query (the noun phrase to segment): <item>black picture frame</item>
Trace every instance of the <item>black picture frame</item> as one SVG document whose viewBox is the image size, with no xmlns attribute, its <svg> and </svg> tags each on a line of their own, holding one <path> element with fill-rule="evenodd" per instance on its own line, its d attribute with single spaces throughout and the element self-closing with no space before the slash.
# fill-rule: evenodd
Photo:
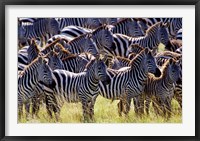
<svg viewBox="0 0 200 141">
<path fill-rule="evenodd" d="M 200 47 L 200 39 L 199 41 L 200 33 L 200 0 L 122 0 L 124 1 L 116 0 L 113 1 L 109 0 L 83 0 L 85 1 L 77 0 L 39 0 L 1 0 L 0 9 L 1 9 L 0 24 L 0 46 L 1 44 L 0 51 L 0 77 L 1 83 L 0 88 L 1 92 L 0 97 L 0 139 L 3 141 L 20 141 L 25 140 L 23 141 L 31 140 L 46 141 L 46 140 L 50 141 L 57 140 L 67 140 L 72 141 L 81 140 L 90 141 L 88 140 L 94 141 L 92 140 L 100 141 L 98 140 L 110 141 L 114 140 L 116 141 L 121 140 L 119 141 L 132 140 L 138 141 L 149 140 L 161 140 L 165 141 L 170 140 L 174 140 L 195 141 L 200 140 L 200 129 L 199 131 L 200 125 L 200 99 L 198 87 L 199 77 L 199 73 L 198 75 L 199 69 L 198 60 L 199 60 L 198 56 L 200 53 L 198 48 Z M 6 113 L 5 106 L 5 66 L 5 28 L 5 6 L 8 5 L 61 5 L 66 5 L 195 5 L 195 73 L 195 129 L 195 136 L 144 136 L 146 137 L 138 136 L 100 136 L 90 136 L 84 137 L 78 136 L 80 137 L 66 136 L 68 137 L 62 136 L 57 137 L 39 136 L 20 137 L 18 136 L 5 136 L 5 111 Z"/>
</svg>

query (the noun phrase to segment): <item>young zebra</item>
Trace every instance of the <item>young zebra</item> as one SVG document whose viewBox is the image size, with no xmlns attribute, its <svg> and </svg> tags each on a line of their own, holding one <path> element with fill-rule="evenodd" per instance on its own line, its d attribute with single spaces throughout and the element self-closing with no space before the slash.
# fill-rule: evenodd
<svg viewBox="0 0 200 141">
<path fill-rule="evenodd" d="M 161 110 L 168 119 L 171 115 L 171 101 L 174 95 L 174 84 L 178 81 L 179 83 L 180 77 L 180 73 L 181 69 L 179 64 L 174 60 L 173 59 L 169 59 L 164 65 L 163 71 L 161 77 L 157 78 L 153 77 L 154 76 L 149 76 L 146 83 L 144 93 L 146 101 L 145 104 L 146 108 L 145 109 L 147 114 L 149 114 L 149 106 L 151 101 L 153 102 L 153 106 L 155 110 L 155 111 L 158 115 L 160 112 L 159 107 Z"/>
<path fill-rule="evenodd" d="M 121 100 L 121 101 L 118 105 L 119 109 L 119 113 L 121 116 L 121 112 L 120 112 L 123 107 L 126 107 L 126 113 L 124 114 L 128 114 L 129 110 L 129 106 L 130 104 L 131 98 L 139 95 L 143 92 L 144 86 L 144 84 L 147 78 L 148 72 L 155 74 L 156 76 L 160 76 L 161 73 L 157 66 L 155 62 L 155 60 L 148 48 L 145 48 L 130 62 L 130 67 L 122 68 L 118 70 L 114 70 L 108 69 L 109 72 L 112 77 L 111 82 L 109 85 L 105 85 L 102 83 L 100 83 L 100 95 L 104 97 L 105 98 L 115 100 Z"/>
<path fill-rule="evenodd" d="M 55 82 L 52 77 L 52 72 L 48 65 L 46 63 L 45 59 L 42 57 L 37 57 L 32 63 L 28 65 L 20 75 L 18 78 L 18 109 L 19 119 L 21 119 L 22 112 L 22 108 L 23 104 L 25 104 L 29 102 L 29 100 L 37 94 L 39 94 L 43 93 L 43 85 L 45 85 L 53 88 L 54 86 L 55 88 Z"/>
<path fill-rule="evenodd" d="M 86 68 L 83 72 L 79 73 L 75 73 L 64 70 L 54 70 L 53 73 L 54 79 L 56 83 L 56 88 L 55 92 L 58 97 L 63 97 L 60 99 L 64 98 L 67 102 L 81 102 L 82 104 L 83 113 L 84 121 L 91 120 L 93 120 L 94 112 L 94 105 L 97 97 L 99 93 L 99 85 L 100 81 L 104 84 L 106 85 L 110 83 L 110 78 L 105 65 L 103 61 L 99 58 L 95 58 L 95 59 L 91 61 L 87 64 Z M 47 90 L 47 94 L 51 91 Z"/>
</svg>

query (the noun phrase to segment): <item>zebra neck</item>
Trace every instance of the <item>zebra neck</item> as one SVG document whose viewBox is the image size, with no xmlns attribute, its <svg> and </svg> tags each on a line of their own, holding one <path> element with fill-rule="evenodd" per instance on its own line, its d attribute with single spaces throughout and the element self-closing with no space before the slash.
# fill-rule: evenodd
<svg viewBox="0 0 200 141">
<path fill-rule="evenodd" d="M 95 73 L 94 70 L 94 69 L 87 72 L 86 73 L 85 82 L 83 83 L 88 83 L 88 86 L 92 88 L 94 90 L 96 90 L 99 84 L 99 79 L 95 77 Z"/>
<path fill-rule="evenodd" d="M 160 41 L 155 33 L 153 35 L 153 33 L 149 35 L 147 35 L 142 37 L 132 38 L 132 44 L 138 44 L 143 47 L 150 47 L 148 48 L 158 47 L 158 46 L 160 43 Z"/>
<path fill-rule="evenodd" d="M 167 74 L 163 76 L 163 81 L 162 81 L 164 85 L 168 88 L 173 86 L 174 82 L 171 78 L 170 80 L 169 74 Z"/>
</svg>

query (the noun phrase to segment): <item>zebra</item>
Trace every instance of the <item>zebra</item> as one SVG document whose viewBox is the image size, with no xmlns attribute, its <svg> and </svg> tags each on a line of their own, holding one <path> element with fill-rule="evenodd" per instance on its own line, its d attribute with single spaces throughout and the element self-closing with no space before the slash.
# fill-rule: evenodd
<svg viewBox="0 0 200 141">
<path fill-rule="evenodd" d="M 53 88 L 54 86 L 55 88 L 55 82 L 53 79 L 52 75 L 52 71 L 46 63 L 45 59 L 44 58 L 40 56 L 41 57 L 38 57 L 28 65 L 20 75 L 18 78 L 18 109 L 19 119 L 21 119 L 22 111 L 23 113 L 22 108 L 23 104 L 27 103 L 33 97 L 37 94 L 39 94 L 43 92 L 43 85 L 45 85 Z"/>
<path fill-rule="evenodd" d="M 119 111 L 118 111 L 120 116 L 122 112 L 120 112 L 123 107 L 126 107 L 126 113 L 124 114 L 128 114 L 129 110 L 129 108 L 128 108 L 130 104 L 131 98 L 139 95 L 143 92 L 144 86 L 145 80 L 146 82 L 148 72 L 155 74 L 156 76 L 160 76 L 161 73 L 157 66 L 155 62 L 155 60 L 152 54 L 148 48 L 145 48 L 129 63 L 130 67 L 120 68 L 122 69 L 116 70 L 108 69 L 108 71 L 112 77 L 111 82 L 110 84 L 106 86 L 102 83 L 100 83 L 100 95 L 107 99 L 118 100 L 116 99 L 122 100 L 118 104 Z"/>
<path fill-rule="evenodd" d="M 56 53 L 56 52 L 52 50 L 53 51 L 51 51 L 47 54 L 44 56 L 43 56 L 47 62 L 48 65 L 52 71 L 58 69 L 64 69 L 64 65 L 61 59 L 60 58 L 59 53 Z M 39 95 L 40 96 L 36 95 L 32 98 L 32 116 L 38 115 L 39 107 L 42 100 L 44 100 L 44 101 L 49 99 L 49 97 L 45 95 L 46 96 L 42 95 L 43 96 Z M 30 106 L 28 102 L 27 107 L 27 113 L 29 113 Z"/>
<path fill-rule="evenodd" d="M 45 37 L 57 34 L 61 33 L 60 32 L 60 30 L 58 26 L 59 26 L 57 21 L 53 18 L 39 18 L 31 25 L 26 25 L 22 26 L 20 23 L 18 29 L 19 43 L 24 44 L 26 44 L 27 39 L 38 38 L 42 39 L 41 40 L 41 42 L 46 42 Z"/>
<path fill-rule="evenodd" d="M 101 24 L 98 18 L 59 18 L 58 20 L 60 29 L 62 29 L 67 26 L 73 25 L 82 27 L 91 29 L 95 29 L 100 26 L 101 26 Z"/>
<path fill-rule="evenodd" d="M 127 18 L 125 19 L 124 19 L 120 21 L 115 24 L 113 24 L 110 30 L 111 30 L 113 34 L 118 33 L 126 35 L 131 37 L 135 37 L 144 36 L 144 34 L 141 29 L 138 23 L 137 24 L 137 20 L 133 18 Z"/>
<path fill-rule="evenodd" d="M 154 102 L 153 103 L 153 106 L 157 114 L 160 114 L 159 110 L 157 106 L 157 105 L 160 106 L 161 109 L 166 117 L 169 118 L 171 114 L 171 101 L 173 97 L 174 93 L 174 84 L 178 81 L 180 80 L 180 71 L 181 71 L 180 67 L 175 60 L 171 59 L 169 59 L 164 65 L 163 71 L 161 77 L 157 78 L 154 77 L 149 75 L 149 76 L 146 83 L 144 91 L 146 99 L 145 106 L 146 106 L 145 109 L 146 113 L 149 114 L 149 109 L 150 101 Z"/>
<path fill-rule="evenodd" d="M 169 59 L 173 59 L 177 61 L 181 69 L 180 74 L 181 77 L 182 75 L 182 54 L 174 52 L 167 51 L 163 51 L 165 52 L 162 52 L 158 54 L 155 56 L 156 60 L 158 66 L 163 67 L 163 66 Z M 181 108 L 182 106 L 182 83 L 178 84 L 176 82 L 175 86 L 174 97 L 178 102 Z M 180 80 L 182 81 L 182 77 Z"/>
<path fill-rule="evenodd" d="M 60 99 L 64 98 L 67 102 L 81 102 L 82 104 L 83 113 L 84 121 L 93 120 L 94 112 L 94 105 L 97 97 L 99 93 L 99 85 L 100 81 L 105 85 L 109 84 L 111 79 L 108 73 L 105 65 L 103 61 L 98 57 L 94 58 L 96 59 L 90 61 L 87 65 L 85 70 L 83 72 L 79 73 L 75 73 L 64 70 L 62 70 L 58 69 L 53 71 L 53 77 L 56 83 L 56 93 L 58 97 L 63 97 Z"/>
<path fill-rule="evenodd" d="M 113 34 L 114 41 L 113 46 L 114 51 L 110 52 L 113 53 L 113 56 L 118 56 L 125 57 L 127 58 L 129 54 L 129 47 L 133 44 L 137 44 L 142 47 L 145 48 L 156 49 L 160 43 L 164 44 L 165 45 L 168 43 L 169 39 L 166 28 L 167 25 L 162 23 L 163 22 L 159 22 L 150 27 L 146 32 L 145 36 L 133 38 L 122 34 Z"/>
<path fill-rule="evenodd" d="M 144 22 L 143 20 L 143 24 L 146 23 L 148 27 L 149 27 L 158 22 L 170 23 L 169 24 L 169 25 L 167 29 L 168 33 L 172 39 L 173 38 L 176 36 L 176 35 L 179 29 L 180 30 L 182 27 L 182 18 L 141 18 L 147 22 Z M 144 28 L 142 29 L 145 29 L 145 25 Z"/>
</svg>

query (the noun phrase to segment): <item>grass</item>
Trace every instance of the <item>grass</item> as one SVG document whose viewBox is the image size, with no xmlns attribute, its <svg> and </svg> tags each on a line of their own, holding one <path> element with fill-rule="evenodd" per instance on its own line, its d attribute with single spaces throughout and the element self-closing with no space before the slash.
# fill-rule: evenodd
<svg viewBox="0 0 200 141">
<path fill-rule="evenodd" d="M 172 100 L 172 116 L 171 118 L 167 120 L 164 118 L 160 116 L 156 116 L 156 115 L 152 107 L 151 105 L 150 107 L 150 112 L 149 116 L 145 115 L 141 117 L 139 117 L 135 114 L 133 104 L 131 104 L 131 109 L 128 116 L 124 115 L 120 117 L 118 114 L 117 107 L 118 100 L 111 102 L 112 101 L 99 96 L 98 97 L 95 106 L 95 114 L 94 119 L 95 117 L 95 123 L 167 123 L 181 123 L 182 121 L 182 113 L 178 104 L 175 100 Z M 61 110 L 61 114 L 60 115 L 61 119 L 60 123 L 81 123 L 82 121 L 82 110 L 81 103 L 65 103 Z M 19 123 L 54 123 L 56 122 L 55 118 L 51 119 L 50 118 L 47 113 L 44 105 L 42 105 L 38 115 L 40 117 L 34 117 L 36 118 L 29 117 L 28 120 L 25 117 L 25 113 Z"/>
</svg>

